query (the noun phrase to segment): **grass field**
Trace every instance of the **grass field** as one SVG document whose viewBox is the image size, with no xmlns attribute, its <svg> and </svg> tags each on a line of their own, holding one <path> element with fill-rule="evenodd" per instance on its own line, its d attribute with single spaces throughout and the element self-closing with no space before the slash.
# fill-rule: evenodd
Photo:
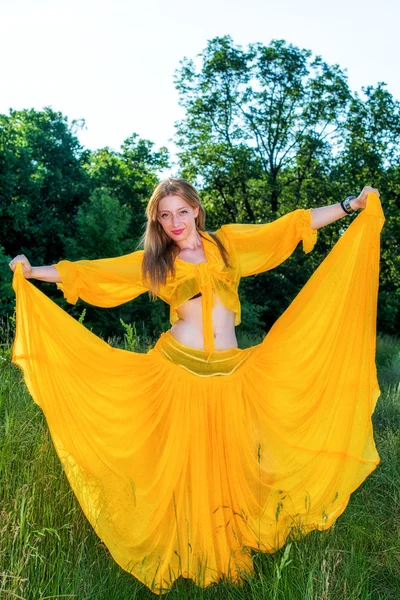
<svg viewBox="0 0 400 600">
<path fill-rule="evenodd" d="M 0 598 L 39 600 L 74 598 L 81 600 L 126 600 L 156 598 L 151 591 L 116 564 L 85 518 L 63 472 L 51 440 L 42 411 L 32 400 L 24 384 L 21 371 L 11 363 L 11 346 L 6 342 L 1 345 L 0 370 Z M 300 539 L 292 539 L 274 555 L 254 554 L 255 575 L 238 586 L 223 581 L 204 589 L 195 586 L 190 580 L 178 579 L 166 599 L 185 598 L 295 600 L 400 600 L 400 338 L 378 335 L 377 356 L 378 378 L 382 393 L 373 416 L 375 442 L 382 461 L 377 468 L 352 495 L 347 508 L 330 529 L 324 532 L 315 531 Z M 141 344 L 128 335 L 123 342 L 138 348 Z M 239 346 L 244 347 L 247 343 L 239 340 Z"/>
</svg>

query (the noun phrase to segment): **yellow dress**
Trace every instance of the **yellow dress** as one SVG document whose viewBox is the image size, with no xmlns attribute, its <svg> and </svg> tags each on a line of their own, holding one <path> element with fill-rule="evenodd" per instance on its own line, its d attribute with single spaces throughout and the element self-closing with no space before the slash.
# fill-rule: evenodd
<svg viewBox="0 0 400 600">
<path fill-rule="evenodd" d="M 311 210 L 298 209 L 263 225 L 224 224 L 216 233 L 230 253 L 232 267 L 226 268 L 210 235 L 205 234 L 204 245 L 207 262 L 194 265 L 176 258 L 176 278 L 169 278 L 158 294 L 171 306 L 171 324 L 177 320 L 176 308 L 201 290 L 206 350 L 195 350 L 175 340 L 169 331 L 161 335 L 154 348 L 144 355 L 111 347 L 62 310 L 24 277 L 19 263 L 12 282 L 16 293 L 17 328 L 13 348 L 13 362 L 21 367 L 31 396 L 44 412 L 55 447 L 70 484 L 89 522 L 119 565 L 157 593 L 168 592 L 177 576 L 190 577 L 203 588 L 224 574 L 238 583 L 242 572 L 252 572 L 251 548 L 271 553 L 280 548 L 294 527 L 304 532 L 327 529 L 345 509 L 351 494 L 380 463 L 374 442 L 371 417 L 380 393 L 375 366 L 377 296 L 379 277 L 380 233 L 385 219 L 378 196 L 370 192 L 366 208 L 359 213 L 260 344 L 246 349 L 214 350 L 211 311 L 215 295 L 236 314 L 236 324 L 240 323 L 239 278 L 268 270 L 287 259 L 301 240 L 306 253 L 313 249 L 318 233 L 310 228 Z M 57 284 L 71 303 L 80 298 L 97 306 L 110 307 L 126 302 L 146 291 L 140 272 L 143 250 L 122 257 L 85 261 L 56 263 L 63 283 Z"/>
</svg>

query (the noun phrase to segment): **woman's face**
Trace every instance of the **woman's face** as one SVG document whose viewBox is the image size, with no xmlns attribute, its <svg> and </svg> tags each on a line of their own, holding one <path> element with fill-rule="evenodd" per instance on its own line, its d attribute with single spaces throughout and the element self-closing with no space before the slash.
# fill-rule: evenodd
<svg viewBox="0 0 400 600">
<path fill-rule="evenodd" d="M 196 230 L 195 218 L 197 217 L 199 211 L 199 207 L 192 208 L 187 202 L 177 195 L 168 195 L 160 200 L 158 204 L 157 218 L 166 233 L 175 241 L 184 241 L 190 234 Z"/>
</svg>

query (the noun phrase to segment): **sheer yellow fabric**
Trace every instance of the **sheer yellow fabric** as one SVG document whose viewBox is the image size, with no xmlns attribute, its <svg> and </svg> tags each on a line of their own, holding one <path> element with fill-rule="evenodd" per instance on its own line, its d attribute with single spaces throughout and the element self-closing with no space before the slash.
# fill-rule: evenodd
<svg viewBox="0 0 400 600">
<path fill-rule="evenodd" d="M 311 213 L 313 209 L 296 209 L 271 222 L 263 224 L 233 224 L 223 225 L 217 233 L 223 239 L 228 240 L 235 252 L 240 265 L 240 273 L 241 277 L 257 274 L 271 269 L 277 266 L 289 257 L 293 252 L 300 240 L 302 240 L 303 250 L 307 253 L 313 249 L 317 239 L 317 230 L 310 227 L 312 218 Z"/>
<path fill-rule="evenodd" d="M 293 527 L 299 526 L 304 532 L 327 529 L 344 510 L 351 494 L 380 462 L 373 438 L 371 416 L 380 393 L 376 375 L 375 354 L 380 238 L 384 217 L 377 194 L 369 194 L 367 208 L 359 213 L 261 343 L 251 348 L 222 351 L 197 351 L 176 341 L 170 333 L 162 335 L 154 348 L 144 355 L 111 347 L 77 322 L 23 277 L 20 263 L 12 279 L 17 301 L 17 327 L 12 361 L 21 367 L 31 395 L 44 412 L 55 447 L 69 481 L 85 515 L 118 564 L 156 592 L 165 593 L 180 574 L 204 587 L 224 574 L 237 581 L 242 570 L 252 572 L 251 548 L 273 553 L 282 546 Z M 111 275 L 101 280 L 91 298 L 105 303 L 108 291 L 113 291 L 115 299 L 124 297 L 119 281 L 110 281 Z M 245 273 L 267 267 L 283 255 L 268 248 L 266 261 L 257 262 L 253 255 Z M 237 237 L 229 241 L 243 261 L 253 250 Z M 74 288 L 89 297 L 80 282 Z M 86 277 L 85 290 L 93 284 Z"/>
<path fill-rule="evenodd" d="M 240 303 L 237 291 L 240 278 L 246 276 L 268 270 L 283 262 L 294 250 L 301 239 L 305 253 L 311 251 L 317 239 L 317 230 L 310 229 L 311 217 L 311 209 L 297 209 L 269 223 L 248 225 L 240 224 L 225 225 L 216 232 L 232 256 L 231 268 L 226 267 L 215 243 L 207 232 L 202 232 L 207 262 L 194 264 L 177 259 L 175 263 L 176 277 L 169 276 L 165 284 L 161 286 L 159 297 L 170 305 L 170 321 L 173 325 L 178 319 L 177 308 L 200 291 L 202 292 L 202 314 L 205 350 L 212 351 L 214 347 L 212 312 L 215 294 L 227 308 L 236 313 L 235 324 L 241 323 Z M 65 260 L 53 265 L 59 271 L 62 281 L 58 286 L 62 290 L 67 301 L 74 303 L 80 298 L 94 305 L 104 307 L 112 307 L 133 299 L 147 290 L 141 276 L 141 265 L 144 251 L 140 250 L 120 257 L 92 260 L 84 260 L 73 262 Z"/>
<path fill-rule="evenodd" d="M 65 299 L 70 303 L 75 304 L 79 298 L 91 304 L 101 307 L 114 307 L 133 299 L 148 290 L 143 283 L 141 275 L 141 268 L 143 256 L 143 249 L 129 254 L 118 257 L 93 260 L 68 261 L 64 260 L 54 265 L 59 272 L 62 282 L 55 285 L 64 292 Z"/>
</svg>

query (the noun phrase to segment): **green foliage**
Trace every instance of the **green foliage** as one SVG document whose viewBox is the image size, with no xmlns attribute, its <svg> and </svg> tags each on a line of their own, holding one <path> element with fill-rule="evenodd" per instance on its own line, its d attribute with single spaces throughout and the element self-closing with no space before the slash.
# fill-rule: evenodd
<svg viewBox="0 0 400 600">
<path fill-rule="evenodd" d="M 157 173 L 169 166 L 169 159 L 168 150 L 163 147 L 158 151 L 154 151 L 152 142 L 140 139 L 137 134 L 133 134 L 123 142 L 120 153 L 106 147 L 91 153 L 86 169 L 94 189 L 101 188 L 107 189 L 111 195 L 118 199 L 121 206 L 129 211 L 129 217 L 127 231 L 127 245 L 133 248 L 135 240 L 141 236 L 145 225 L 145 208 L 152 192 L 158 182 Z"/>
<path fill-rule="evenodd" d="M 397 333 L 400 329 L 400 154 L 400 146 L 398 142 L 400 134 L 400 101 L 393 98 L 383 83 L 379 83 L 375 89 L 371 86 L 362 88 L 363 98 L 356 93 L 351 101 L 344 131 L 340 154 L 337 158 L 331 176 L 332 180 L 340 178 L 346 185 L 349 191 L 360 189 L 364 185 L 370 185 L 379 188 L 384 212 L 386 220 L 382 232 L 378 318 L 378 328 L 389 333 Z"/>
<path fill-rule="evenodd" d="M 8 315 L 13 312 L 15 302 L 15 298 L 11 283 L 12 273 L 8 264 L 12 258 L 6 255 L 2 246 L 0 244 L 0 317 Z"/>
<path fill-rule="evenodd" d="M 269 46 L 250 44 L 247 51 L 234 44 L 229 35 L 212 39 L 201 55 L 198 67 L 193 60 L 185 58 L 175 77 L 181 105 L 186 109 L 185 117 L 178 123 L 177 144 L 181 149 L 182 173 L 197 178 L 210 195 L 221 204 L 226 218 L 235 221 L 255 221 L 278 215 L 287 209 L 286 198 L 291 206 L 301 199 L 301 189 L 305 179 L 312 173 L 315 164 L 331 156 L 331 148 L 342 127 L 342 117 L 351 96 L 345 75 L 337 65 L 329 66 L 318 56 L 312 59 L 310 50 L 301 50 L 280 40 L 273 40 Z"/>
<path fill-rule="evenodd" d="M 82 312 L 78 320 L 79 323 L 82 324 L 83 324 L 86 314 L 86 309 L 85 307 L 82 311 Z"/>
<path fill-rule="evenodd" d="M 93 191 L 88 201 L 79 207 L 76 219 L 76 235 L 72 238 L 66 238 L 65 242 L 66 254 L 72 258 L 79 260 L 80 258 L 93 259 L 99 258 L 99 252 L 103 257 L 118 256 L 125 247 L 124 239 L 129 228 L 130 218 L 130 210 L 125 206 L 121 206 L 119 200 L 111 195 L 107 189 L 100 188 Z"/>
<path fill-rule="evenodd" d="M 83 167 L 88 155 L 88 151 L 84 151 L 73 131 L 82 125 L 76 121 L 69 125 L 66 117 L 50 108 L 45 108 L 42 112 L 33 109 L 17 111 L 11 109 L 9 115 L 0 115 L 0 131 L 1 135 L 0 156 L 0 239 L 7 253 L 13 256 L 21 252 L 27 254 L 35 264 L 47 264 L 65 252 L 60 238 L 71 231 L 70 227 L 79 205 L 89 196 L 89 180 Z"/>
<path fill-rule="evenodd" d="M 139 350 L 138 349 L 140 344 L 140 337 L 137 335 L 136 326 L 135 324 L 129 324 L 125 323 L 121 318 L 120 321 L 125 331 L 124 338 L 124 349 L 135 352 Z"/>
<path fill-rule="evenodd" d="M 27 110 L 17 111 L 11 110 L 9 115 L 0 115 L 0 240 L 3 245 L 0 249 L 0 317 L 6 317 L 13 311 L 14 295 L 11 285 L 12 273 L 7 264 L 10 258 L 20 253 L 25 253 L 33 265 L 52 264 L 62 259 L 76 260 L 116 256 L 134 250 L 145 223 L 145 206 L 158 180 L 157 173 L 168 166 L 168 152 L 166 148 L 154 151 L 152 142 L 140 139 L 135 132 L 125 140 L 119 152 L 104 148 L 93 152 L 83 149 L 74 133 L 84 122 L 74 121 L 70 124 L 62 114 L 45 107 L 44 111 Z M 107 311 L 88 306 L 87 326 L 104 335 L 120 334 L 120 317 L 129 322 L 146 320 L 150 329 L 164 326 L 166 319 L 166 307 L 161 303 L 152 303 L 146 298 L 140 298 L 135 302 Z M 35 281 L 31 282 L 59 303 L 74 316 L 79 317 L 80 305 L 73 307 L 65 303 L 56 289 L 48 284 Z"/>
<path fill-rule="evenodd" d="M 362 88 L 362 95 L 350 91 L 345 73 L 336 65 L 329 65 L 309 50 L 298 48 L 281 40 L 274 40 L 267 46 L 256 42 L 245 49 L 235 44 L 229 35 L 211 39 L 196 61 L 185 57 L 175 75 L 175 82 L 185 114 L 176 127 L 180 174 L 198 186 L 207 215 L 207 230 L 214 230 L 226 222 L 266 222 L 296 208 L 322 206 L 336 203 L 350 192 L 356 193 L 368 184 L 379 188 L 386 220 L 382 233 L 378 319 L 378 330 L 394 334 L 400 330 L 400 113 L 400 102 L 393 98 L 383 83 Z M 11 256 L 24 252 L 34 265 L 51 264 L 63 258 L 73 260 L 114 256 L 135 250 L 146 223 L 145 208 L 158 179 L 158 173 L 170 166 L 167 148 L 154 149 L 154 143 L 131 133 L 117 152 L 107 147 L 92 152 L 81 147 L 75 132 L 85 124 L 83 120 L 72 121 L 48 107 L 42 111 L 30 110 L 14 111 L 0 117 L 0 263 L 1 287 L 0 316 L 6 317 L 13 308 L 12 275 L 5 266 Z M 246 313 L 250 324 L 241 326 L 242 334 L 268 329 L 290 302 L 351 221 L 346 217 L 319 230 L 316 248 L 305 258 L 299 250 L 279 268 L 242 284 L 243 303 L 260 308 Z M 168 306 L 142 297 L 132 304 L 106 312 L 89 306 L 87 316 L 88 325 L 104 335 L 122 334 L 120 318 L 127 322 L 146 322 L 150 333 L 168 326 Z M 41 282 L 34 283 L 63 305 L 58 292 Z M 64 305 L 76 317 L 78 308 Z"/>
<path fill-rule="evenodd" d="M 394 99 L 382 83 L 362 89 L 364 97 L 350 91 L 345 73 L 336 65 L 329 65 L 309 50 L 298 48 L 281 40 L 272 40 L 268 47 L 260 43 L 250 44 L 246 50 L 234 44 L 230 36 L 212 38 L 196 61 L 185 57 L 175 75 L 175 82 L 185 114 L 177 126 L 176 143 L 180 149 L 181 175 L 199 183 L 207 215 L 208 229 L 217 229 L 223 222 L 266 222 L 296 208 L 323 206 L 336 203 L 350 193 L 358 194 L 365 184 L 379 188 L 386 220 L 382 235 L 378 328 L 391 334 L 400 330 L 400 144 L 400 102 Z M 264 308 L 262 319 L 266 328 L 278 317 L 352 220 L 345 218 L 319 230 L 317 246 L 305 262 L 299 251 L 275 272 L 242 286 L 246 301 Z"/>
</svg>

